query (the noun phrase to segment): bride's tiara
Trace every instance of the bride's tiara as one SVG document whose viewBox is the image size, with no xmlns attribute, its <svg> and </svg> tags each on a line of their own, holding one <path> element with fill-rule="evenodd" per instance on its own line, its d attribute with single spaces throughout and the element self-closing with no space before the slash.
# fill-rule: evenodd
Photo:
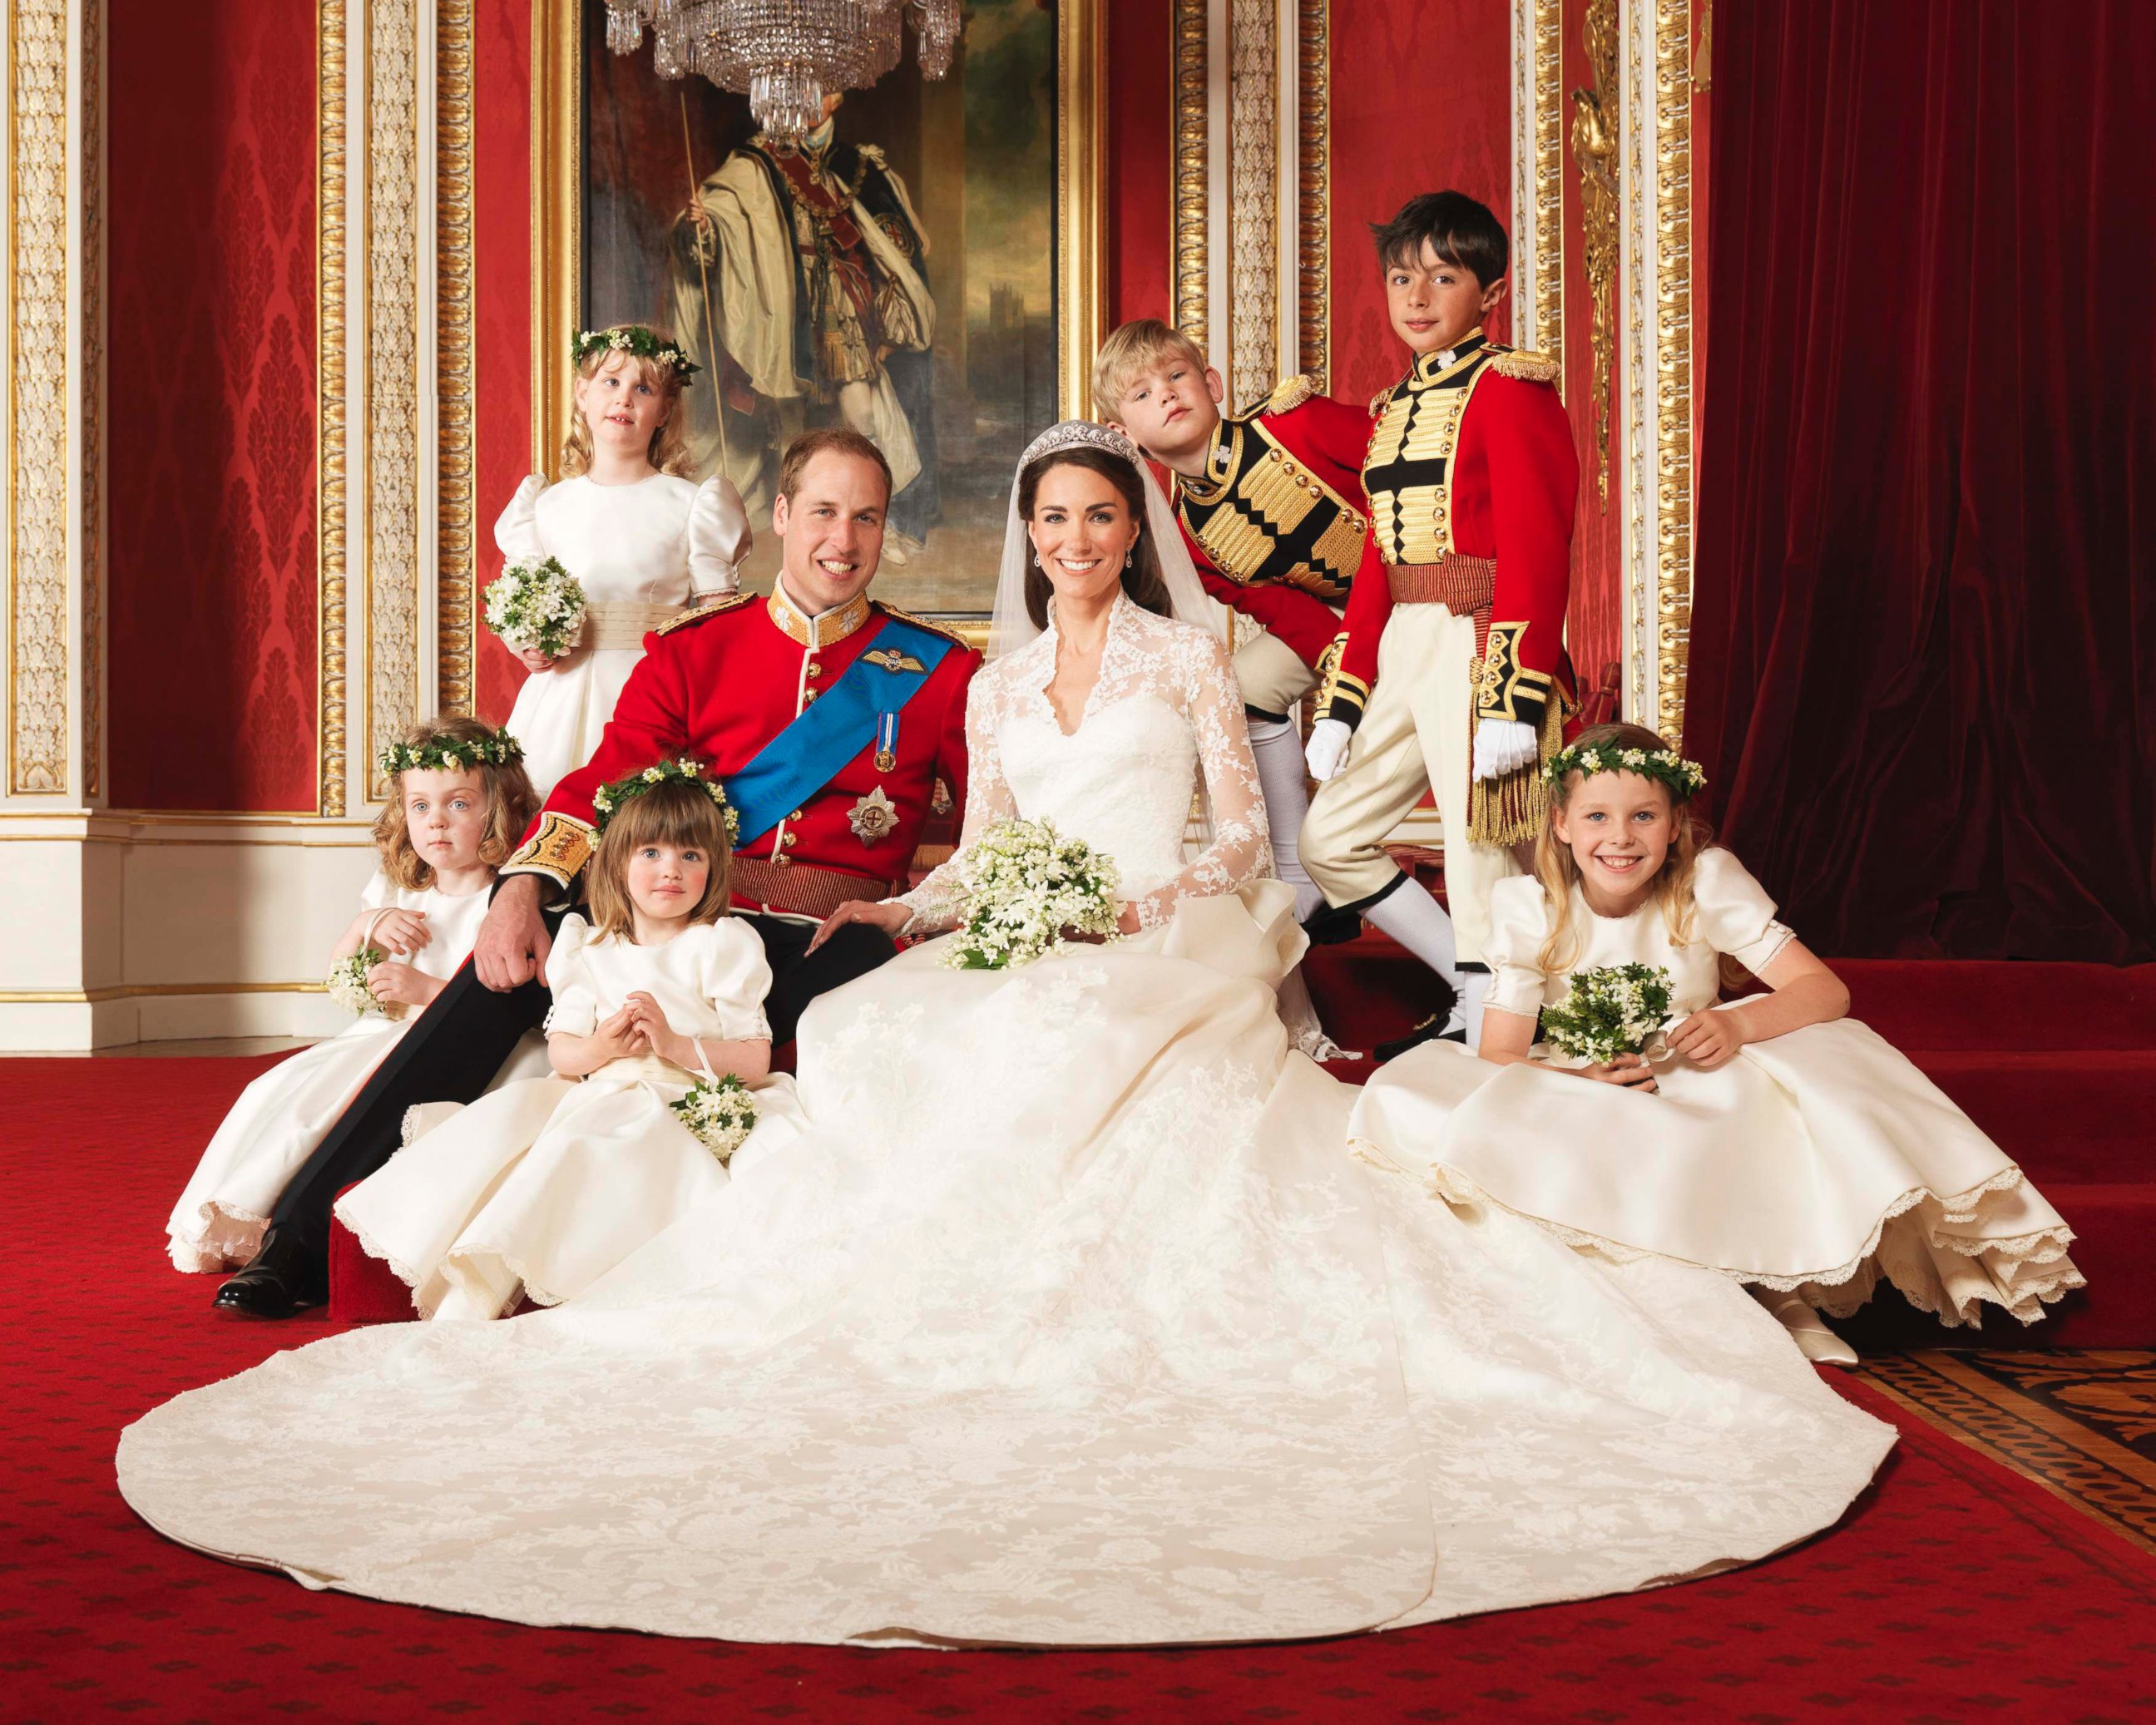
<svg viewBox="0 0 2156 1725">
<path fill-rule="evenodd" d="M 1136 465 L 1143 459 L 1137 446 L 1125 433 L 1115 427 L 1086 420 L 1067 420 L 1053 425 L 1037 436 L 1025 449 L 1018 463 L 1021 470 L 1044 456 L 1068 448 L 1095 447 Z"/>
</svg>

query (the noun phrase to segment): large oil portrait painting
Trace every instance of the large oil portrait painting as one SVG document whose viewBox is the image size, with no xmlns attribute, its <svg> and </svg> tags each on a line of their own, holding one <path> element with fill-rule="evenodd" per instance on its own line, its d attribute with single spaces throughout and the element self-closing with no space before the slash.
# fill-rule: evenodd
<svg viewBox="0 0 2156 1725">
<path fill-rule="evenodd" d="M 804 428 L 845 424 L 870 436 L 891 462 L 895 488 L 879 589 L 901 606 L 937 615 L 980 615 L 991 605 L 1012 467 L 1028 439 L 1072 402 L 1058 259 L 1070 222 L 1060 154 L 1070 148 L 1065 35 L 1055 5 L 1039 0 L 971 0 L 961 48 L 946 78 L 925 80 L 911 55 L 873 88 L 827 98 L 824 123 L 795 145 L 766 137 L 752 121 L 747 100 L 694 75 L 675 81 L 655 73 L 649 39 L 629 55 L 608 51 L 602 5 L 578 8 L 577 323 L 586 328 L 633 320 L 670 331 L 701 365 L 689 402 L 698 478 L 722 470 L 739 490 L 754 524 L 767 524 L 782 447 Z M 746 586 L 766 590 L 777 562 L 767 530 L 743 572 Z"/>
</svg>

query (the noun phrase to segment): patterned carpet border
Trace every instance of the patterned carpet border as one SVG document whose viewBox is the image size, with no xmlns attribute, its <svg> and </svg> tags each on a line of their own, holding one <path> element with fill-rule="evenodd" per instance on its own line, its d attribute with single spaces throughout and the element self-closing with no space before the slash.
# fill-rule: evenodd
<svg viewBox="0 0 2156 1725">
<path fill-rule="evenodd" d="M 2156 1553 L 2156 1354 L 2113 1351 L 2068 1354 L 1961 1353 L 1928 1350 L 1867 1360 L 1861 1377 L 1892 1399 L 1945 1433 L 2042 1486 L 2145 1552 Z"/>
</svg>

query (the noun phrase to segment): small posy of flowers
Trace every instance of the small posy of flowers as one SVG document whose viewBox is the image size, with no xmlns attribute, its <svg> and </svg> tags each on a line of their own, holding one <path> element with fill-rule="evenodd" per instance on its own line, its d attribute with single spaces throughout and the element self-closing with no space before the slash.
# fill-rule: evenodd
<svg viewBox="0 0 2156 1725">
<path fill-rule="evenodd" d="M 724 1166 L 754 1128 L 758 1114 L 753 1095 L 738 1076 L 729 1074 L 713 1079 L 701 1080 L 670 1107 L 688 1129 Z"/>
<path fill-rule="evenodd" d="M 1602 772 L 1625 771 L 1664 783 L 1676 801 L 1684 802 L 1704 786 L 1707 778 L 1702 768 L 1671 750 L 1645 751 L 1636 747 L 1617 747 L 1605 743 L 1599 745 L 1573 744 L 1553 755 L 1543 768 L 1545 778 L 1553 786 L 1561 785 L 1567 775 L 1575 771 L 1589 776 Z"/>
<path fill-rule="evenodd" d="M 586 617 L 586 599 L 580 584 L 554 557 L 511 560 L 485 593 L 485 619 L 488 627 L 514 649 L 540 651 L 557 658 L 578 644 Z"/>
<path fill-rule="evenodd" d="M 1621 1055 L 1644 1053 L 1649 1041 L 1664 1028 L 1671 1012 L 1671 978 L 1667 968 L 1634 963 L 1589 968 L 1573 974 L 1567 999 L 1560 1005 L 1541 1009 L 1540 1040 L 1564 1055 L 1597 1064 L 1606 1064 Z"/>
<path fill-rule="evenodd" d="M 382 776 L 392 778 L 409 770 L 466 771 L 485 764 L 504 765 L 521 757 L 523 752 L 516 739 L 504 729 L 478 738 L 431 737 L 418 746 L 398 741 L 387 746 L 377 760 Z"/>
<path fill-rule="evenodd" d="M 947 967 L 965 969 L 997 969 L 1021 965 L 1067 947 L 1066 933 L 1112 937 L 1117 932 L 1119 871 L 1114 860 L 1079 839 L 1064 838 L 1050 822 L 1011 819 L 987 830 L 957 860 L 957 892 L 966 908 L 965 922 L 942 957 Z"/>
<path fill-rule="evenodd" d="M 388 961 L 388 955 L 382 948 L 368 946 L 332 965 L 325 984 L 329 997 L 347 1010 L 362 1016 L 370 1014 L 393 1019 L 403 1015 L 403 1003 L 382 1003 L 372 993 L 367 983 L 368 972 L 375 966 Z"/>
<path fill-rule="evenodd" d="M 627 352 L 669 367 L 684 384 L 701 370 L 677 345 L 660 336 L 655 331 L 641 326 L 624 326 L 605 330 L 578 331 L 572 341 L 572 360 L 580 366 L 592 354 L 602 352 Z"/>
<path fill-rule="evenodd" d="M 704 767 L 692 757 L 686 757 L 662 762 L 601 786 L 593 795 L 597 831 L 602 833 L 608 821 L 624 803 L 658 785 L 672 780 L 697 785 L 720 809 L 726 824 L 730 845 L 739 841 L 740 816 L 718 780 L 708 775 Z"/>
</svg>

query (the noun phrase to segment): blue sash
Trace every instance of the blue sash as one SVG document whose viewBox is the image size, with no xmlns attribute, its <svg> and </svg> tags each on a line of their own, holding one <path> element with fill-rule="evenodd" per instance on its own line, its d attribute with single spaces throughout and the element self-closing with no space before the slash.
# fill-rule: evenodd
<svg viewBox="0 0 2156 1725">
<path fill-rule="evenodd" d="M 895 735 L 895 716 L 927 681 L 953 644 L 947 638 L 916 624 L 888 616 L 868 648 L 738 773 L 723 780 L 724 789 L 740 819 L 739 845 L 745 845 L 767 834 L 868 747 L 883 747 L 886 732 Z"/>
</svg>

